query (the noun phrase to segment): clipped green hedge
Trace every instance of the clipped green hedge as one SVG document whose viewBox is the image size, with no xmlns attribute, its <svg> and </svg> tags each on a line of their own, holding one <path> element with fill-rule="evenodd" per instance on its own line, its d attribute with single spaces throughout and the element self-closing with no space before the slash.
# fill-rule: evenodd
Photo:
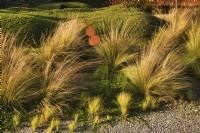
<svg viewBox="0 0 200 133">
<path fill-rule="evenodd" d="M 44 17 L 44 18 L 36 16 L 25 15 L 15 14 L 5 14 L 3 15 L 2 16 L 2 33 L 5 34 L 17 34 L 18 41 L 21 42 L 23 39 L 26 44 L 27 45 L 35 47 L 37 47 L 39 43 L 42 33 L 47 33 L 56 26 L 57 22 L 58 21 L 51 20 L 47 18 Z M 24 39 L 25 37 L 25 41 Z"/>
<path fill-rule="evenodd" d="M 38 6 L 35 8 L 44 9 L 57 9 L 72 8 L 88 8 L 92 6 L 89 5 L 84 3 L 76 2 L 59 2 L 61 3 L 57 3 L 43 4 Z"/>
</svg>

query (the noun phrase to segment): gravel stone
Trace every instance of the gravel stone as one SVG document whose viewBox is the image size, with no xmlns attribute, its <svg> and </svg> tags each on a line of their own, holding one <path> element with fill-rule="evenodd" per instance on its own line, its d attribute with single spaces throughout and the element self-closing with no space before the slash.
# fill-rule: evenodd
<svg viewBox="0 0 200 133">
<path fill-rule="evenodd" d="M 174 107 L 168 107 L 160 110 L 148 112 L 141 112 L 136 114 L 136 116 L 138 116 L 141 121 L 131 120 L 125 122 L 117 121 L 113 123 L 115 124 L 103 124 L 99 125 L 95 131 L 90 129 L 91 128 L 83 127 L 79 126 L 76 133 L 89 133 L 93 132 L 98 133 L 200 133 L 200 101 L 199 103 L 195 105 L 190 103 L 186 103 L 180 104 Z M 31 128 L 27 125 L 29 124 L 24 124 L 19 127 L 16 131 L 16 133 L 32 133 Z M 67 126 L 67 122 L 63 121 L 62 120 L 59 132 L 60 133 L 69 133 L 68 127 Z M 37 129 L 37 133 L 45 133 L 45 131 L 46 127 L 44 126 Z M 6 133 L 11 133 L 9 132 L 3 132 Z"/>
</svg>

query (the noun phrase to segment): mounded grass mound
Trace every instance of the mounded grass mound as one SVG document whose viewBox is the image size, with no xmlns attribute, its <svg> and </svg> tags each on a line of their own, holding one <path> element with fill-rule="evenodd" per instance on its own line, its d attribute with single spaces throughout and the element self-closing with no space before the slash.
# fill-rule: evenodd
<svg viewBox="0 0 200 133">
<path fill-rule="evenodd" d="M 35 8 L 44 9 L 49 9 L 47 10 L 52 9 L 57 9 L 72 8 L 88 8 L 92 6 L 89 5 L 84 3 L 76 2 L 61 2 L 57 3 L 43 4 L 38 6 Z"/>
<path fill-rule="evenodd" d="M 127 9 L 120 5 L 118 6 L 114 6 L 102 8 L 67 8 L 62 10 L 58 9 L 52 10 L 47 10 L 31 9 L 31 10 L 24 8 L 20 8 L 18 11 L 16 7 L 14 10 L 8 9 L 4 9 L 0 10 L 0 14 L 2 17 L 2 21 L 3 33 L 18 33 L 19 39 L 23 39 L 26 34 L 27 39 L 25 41 L 34 45 L 31 46 L 38 46 L 39 44 L 42 33 L 45 33 L 51 29 L 61 20 L 65 19 L 78 18 L 84 22 L 84 18 L 86 18 L 89 25 L 93 26 L 96 30 L 96 34 L 101 35 L 104 31 L 109 30 L 110 23 L 117 26 L 121 22 L 129 20 L 128 22 L 133 26 L 133 33 L 136 31 L 140 32 L 143 39 L 141 39 L 142 41 L 147 40 L 151 37 L 156 28 L 160 25 L 160 20 L 153 16 L 145 13 L 135 8 L 131 8 Z M 104 24 L 102 27 L 102 23 Z"/>
</svg>

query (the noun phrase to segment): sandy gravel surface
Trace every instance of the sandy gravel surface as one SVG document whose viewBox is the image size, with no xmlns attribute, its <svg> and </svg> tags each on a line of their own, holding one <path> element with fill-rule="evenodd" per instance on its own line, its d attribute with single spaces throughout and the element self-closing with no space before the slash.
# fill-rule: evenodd
<svg viewBox="0 0 200 133">
<path fill-rule="evenodd" d="M 168 107 L 164 109 L 158 111 L 142 113 L 134 114 L 140 119 L 136 120 L 130 120 L 125 122 L 121 122 L 119 121 L 112 124 L 101 124 L 97 129 L 95 132 L 100 133 L 200 133 L 200 103 L 196 104 L 196 105 L 185 103 L 183 104 L 179 104 L 175 106 L 177 107 Z M 21 126 L 21 127 L 17 129 L 16 133 L 32 133 L 32 132 L 29 126 L 25 124 Z M 63 121 L 61 125 L 59 133 L 69 133 L 66 122 Z M 94 132 L 89 129 L 89 128 L 80 127 L 77 129 L 77 133 L 87 133 Z M 38 128 L 37 133 L 44 133 L 44 127 L 39 129 Z"/>
</svg>

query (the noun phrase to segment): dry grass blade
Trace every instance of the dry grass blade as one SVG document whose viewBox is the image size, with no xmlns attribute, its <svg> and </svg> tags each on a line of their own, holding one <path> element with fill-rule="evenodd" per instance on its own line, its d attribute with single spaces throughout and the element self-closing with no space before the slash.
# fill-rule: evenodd
<svg viewBox="0 0 200 133">
<path fill-rule="evenodd" d="M 27 105 L 33 101 L 38 100 L 41 96 L 41 90 L 37 88 L 36 84 L 34 83 L 38 82 L 38 76 L 33 73 L 32 68 L 32 63 L 29 59 L 33 57 L 30 54 L 25 52 L 23 47 L 19 46 L 18 48 L 15 44 L 15 37 L 11 38 L 4 37 L 3 39 L 2 48 L 2 84 L 1 88 L 2 92 L 2 99 L 3 103 L 7 106 L 11 106 L 23 108 L 26 104 Z"/>
<path fill-rule="evenodd" d="M 84 27 L 77 19 L 73 20 L 67 21 L 60 24 L 52 34 L 47 37 L 42 43 L 41 48 L 37 51 L 35 51 L 36 59 L 35 57 L 35 62 L 40 62 L 36 65 L 38 65 L 42 78 L 43 76 L 43 81 L 42 88 L 45 92 L 44 97 L 41 102 L 42 108 L 55 108 L 61 112 L 63 112 L 61 108 L 65 106 L 65 107 L 69 105 L 68 103 L 72 102 L 77 97 L 75 96 L 79 90 L 84 88 L 82 82 L 84 79 L 82 71 L 87 65 L 88 63 L 80 60 L 80 56 L 82 56 L 84 52 L 78 51 L 84 47 L 84 41 L 83 36 L 80 34 Z"/>
<path fill-rule="evenodd" d="M 139 91 L 143 95 L 145 99 L 147 99 L 152 96 L 159 97 L 160 100 L 164 100 L 164 97 L 169 97 L 173 98 L 177 94 L 178 90 L 186 89 L 190 87 L 190 85 L 187 81 L 188 79 L 182 75 L 185 68 L 183 61 L 180 57 L 181 50 L 183 45 L 180 42 L 181 36 L 188 27 L 188 23 L 190 19 L 187 18 L 187 13 L 183 12 L 182 14 L 178 14 L 176 19 L 170 24 L 160 29 L 158 33 L 154 36 L 150 42 L 150 45 L 145 49 L 136 63 L 128 66 L 123 71 L 130 81 L 131 84 L 134 89 Z M 178 25 L 179 21 L 181 22 L 181 25 Z"/>
<path fill-rule="evenodd" d="M 101 63 L 97 70 L 97 73 L 102 74 L 100 73 L 105 73 L 105 75 L 109 75 L 116 72 L 117 71 L 127 62 L 131 60 L 136 56 L 134 53 L 132 48 L 136 45 L 138 41 L 139 35 L 135 34 L 133 35 L 131 32 L 131 27 L 128 23 L 123 23 L 119 25 L 121 26 L 114 26 L 111 24 L 110 28 L 107 33 L 105 32 L 103 36 L 102 34 L 101 40 L 102 40 L 100 44 L 96 46 L 95 47 L 95 53 L 98 59 Z"/>
<path fill-rule="evenodd" d="M 59 25 L 57 27 L 53 33 L 52 31 L 52 35 L 50 35 L 46 38 L 44 38 L 42 43 L 41 46 L 41 58 L 42 58 L 49 61 L 54 56 L 65 55 L 69 53 L 77 51 L 82 48 L 83 48 L 83 35 L 81 35 L 84 25 L 79 22 L 78 19 L 74 19 L 62 23 Z"/>
</svg>

